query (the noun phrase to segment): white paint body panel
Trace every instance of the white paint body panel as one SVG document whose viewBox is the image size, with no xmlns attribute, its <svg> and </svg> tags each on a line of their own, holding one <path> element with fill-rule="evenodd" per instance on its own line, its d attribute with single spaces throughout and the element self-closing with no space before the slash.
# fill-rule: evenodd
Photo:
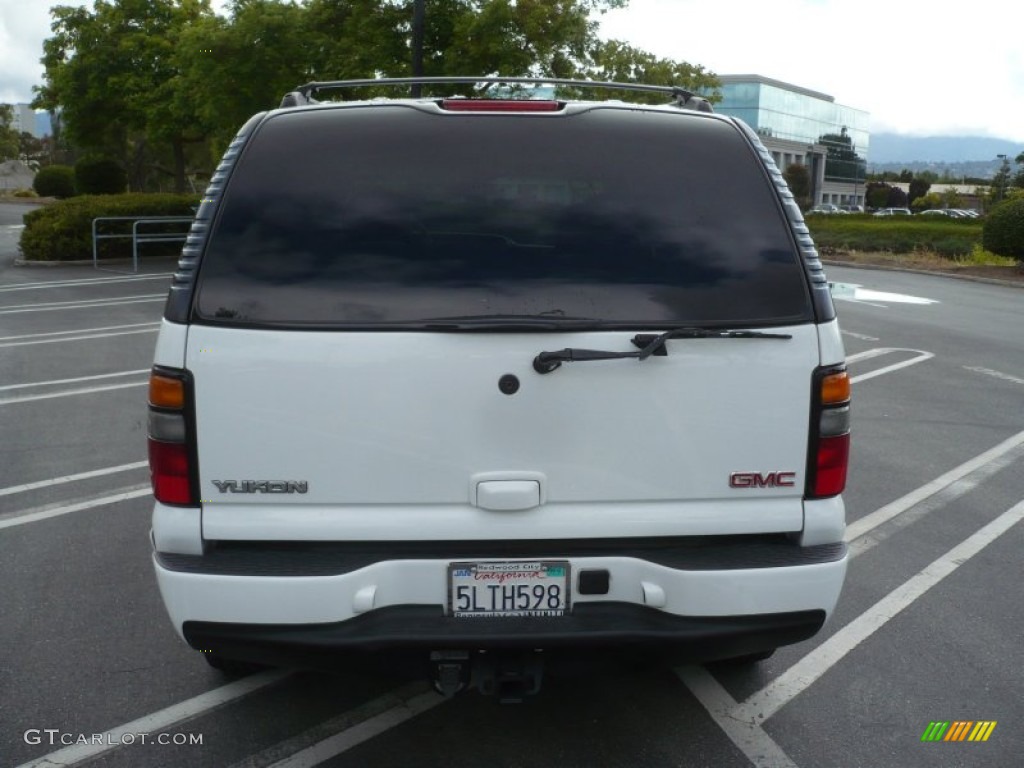
<svg viewBox="0 0 1024 768">
<path fill-rule="evenodd" d="M 537 352 L 568 347 L 631 350 L 631 332 L 536 334 L 343 333 L 254 331 L 192 326 L 185 359 L 195 383 L 204 537 L 209 538 L 332 540 L 405 538 L 413 525 L 419 539 L 631 535 L 673 535 L 801 530 L 811 373 L 820 359 L 816 325 L 771 330 L 793 334 L 790 340 L 670 340 L 666 357 L 570 363 L 547 375 L 537 374 L 530 365 Z M 497 516 L 474 505 L 472 479 L 485 474 L 513 481 L 542 477 L 539 506 Z M 220 493 L 212 480 L 308 481 L 306 494 Z M 735 472 L 796 472 L 794 488 L 729 488 L 729 474 Z M 511 372 L 521 380 L 520 391 L 510 397 L 498 390 L 498 378 Z"/>
</svg>

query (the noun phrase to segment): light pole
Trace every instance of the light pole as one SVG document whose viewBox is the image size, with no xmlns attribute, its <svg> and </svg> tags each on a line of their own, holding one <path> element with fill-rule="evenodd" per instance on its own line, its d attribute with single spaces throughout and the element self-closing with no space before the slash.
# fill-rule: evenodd
<svg viewBox="0 0 1024 768">
<path fill-rule="evenodd" d="M 423 77 L 423 49 L 425 6 L 425 0 L 414 0 L 412 30 L 412 64 L 411 68 L 413 77 Z M 421 83 L 414 83 L 411 87 L 411 97 L 418 99 L 421 95 Z"/>
</svg>

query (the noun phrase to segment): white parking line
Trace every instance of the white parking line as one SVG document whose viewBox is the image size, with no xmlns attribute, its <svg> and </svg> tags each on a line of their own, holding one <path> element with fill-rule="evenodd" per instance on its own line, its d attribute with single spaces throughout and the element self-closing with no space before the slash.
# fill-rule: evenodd
<svg viewBox="0 0 1024 768">
<path fill-rule="evenodd" d="M 10 314 L 30 312 L 70 310 L 108 307 L 160 301 L 166 301 L 167 293 L 144 295 L 73 301 L 40 303 L 31 304 L 0 306 L 0 314 Z"/>
<path fill-rule="evenodd" d="M 55 334 L 40 334 L 47 336 L 53 336 L 53 338 L 42 338 L 30 341 L 4 342 L 0 343 L 0 348 L 16 347 L 86 340 L 158 332 L 160 324 L 144 324 L 152 327 L 102 333 L 73 335 Z"/>
<path fill-rule="evenodd" d="M 163 732 L 170 727 L 242 698 L 287 678 L 291 674 L 289 670 L 272 670 L 238 680 L 112 729 L 87 744 L 69 746 L 22 764 L 19 768 L 53 768 L 57 766 L 70 766 L 91 761 L 100 755 L 119 747 L 122 739 L 126 734 L 154 733 Z"/>
<path fill-rule="evenodd" d="M 937 559 L 834 634 L 765 687 L 751 696 L 730 713 L 731 717 L 753 724 L 764 722 L 817 680 L 846 655 L 897 615 L 1024 518 L 1024 501 L 1021 501 Z"/>
<path fill-rule="evenodd" d="M 4 488 L 0 488 L 0 497 L 58 485 L 74 482 L 142 468 L 148 466 L 148 461 L 137 462 L 110 467 L 28 483 L 16 486 L 11 486 Z"/>
<path fill-rule="evenodd" d="M 918 350 L 894 350 L 889 351 L 900 351 L 919 352 L 918 356 L 905 361 L 852 377 L 849 381 L 856 383 L 864 381 L 889 373 L 909 367 L 928 360 L 934 358 L 934 353 L 926 352 Z"/>
<path fill-rule="evenodd" d="M 311 768 L 397 726 L 406 721 L 447 701 L 448 700 L 432 690 L 406 699 L 397 705 L 358 724 L 347 728 L 282 760 L 272 763 L 268 768 Z"/>
<path fill-rule="evenodd" d="M 869 532 L 982 467 L 990 463 L 1024 443 L 1024 431 L 1021 431 L 988 450 L 969 460 L 900 498 L 859 519 L 848 525 L 844 539 L 849 542 L 859 538 Z"/>
<path fill-rule="evenodd" d="M 49 505 L 39 508 L 28 510 L 24 510 L 10 517 L 0 519 L 0 529 L 15 527 L 29 523 L 108 505 L 146 496 L 152 494 L 151 485 L 142 485 L 132 486 L 117 493 L 102 497 L 90 499 L 61 506 Z"/>
<path fill-rule="evenodd" d="M 845 330 L 842 330 L 841 333 L 852 338 L 865 341 L 878 341 L 879 339 L 875 337 L 854 332 Z"/>
<path fill-rule="evenodd" d="M 965 370 L 978 373 L 1009 382 L 1019 384 L 1024 384 L 1024 378 L 1018 377 L 995 370 L 978 366 L 963 366 Z"/>
<path fill-rule="evenodd" d="M 101 278 L 91 278 L 43 282 L 25 283 L 0 287 L 0 293 L 27 290 L 35 290 L 53 288 L 83 287 L 107 284 L 113 284 L 144 280 L 163 279 L 170 277 L 174 274 L 173 272 L 125 277 Z"/>
<path fill-rule="evenodd" d="M 62 384 L 75 383 L 127 376 L 146 374 L 150 373 L 149 369 L 136 370 L 94 375 L 81 377 L 13 385 L 0 386 L 0 391 L 4 391 L 48 386 Z"/>
<path fill-rule="evenodd" d="M 6 398 L 0 398 L 0 406 L 73 396 L 136 387 L 148 386 L 148 380 L 138 382 L 81 388 L 52 393 L 17 396 Z"/>
<path fill-rule="evenodd" d="M 152 322 L 137 323 L 89 328 L 82 329 L 82 328 L 60 331 L 26 334 L 0 337 L 0 342 L 70 336 L 89 333 L 93 333 L 141 328 L 159 328 L 160 323 L 157 321 Z"/>
<path fill-rule="evenodd" d="M 715 722 L 733 743 L 737 746 L 756 768 L 797 768 L 795 764 L 769 735 L 756 723 L 739 719 L 732 714 L 737 707 L 737 703 L 724 688 L 704 667 L 687 666 L 676 669 L 676 673 L 705 708 Z"/>
</svg>

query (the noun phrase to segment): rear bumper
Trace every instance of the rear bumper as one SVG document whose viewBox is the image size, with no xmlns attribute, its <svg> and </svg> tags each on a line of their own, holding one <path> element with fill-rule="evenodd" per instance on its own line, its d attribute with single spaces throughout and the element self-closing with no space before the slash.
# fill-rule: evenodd
<svg viewBox="0 0 1024 768">
<path fill-rule="evenodd" d="M 458 619 L 445 615 L 440 607 L 411 605 L 387 607 L 343 622 L 307 625 L 269 625 L 187 621 L 183 626 L 184 638 L 193 648 L 230 658 L 286 666 L 330 667 L 356 653 L 382 654 L 437 650 L 546 651 L 558 656 L 559 652 L 669 653 L 695 662 L 740 656 L 798 642 L 815 635 L 827 617 L 823 610 L 747 616 L 678 616 L 645 606 L 608 602 L 578 604 L 571 615 L 561 618 Z"/>
<path fill-rule="evenodd" d="M 665 647 L 696 661 L 742 655 L 807 639 L 819 629 L 838 601 L 847 566 L 846 546 L 838 546 L 825 558 L 812 558 L 799 564 L 700 569 L 696 561 L 688 569 L 636 556 L 566 555 L 573 574 L 592 569 L 608 570 L 609 584 L 606 594 L 581 594 L 574 575 L 571 612 L 564 617 L 482 618 L 462 619 L 446 615 L 448 559 L 398 559 L 374 562 L 339 573 L 316 575 L 261 575 L 202 572 L 194 567 L 176 570 L 174 560 L 153 554 L 158 583 L 175 629 L 195 648 L 249 661 L 321 666 L 329 656 L 350 651 L 612 648 L 639 649 Z M 512 548 L 502 560 L 522 555 Z"/>
</svg>

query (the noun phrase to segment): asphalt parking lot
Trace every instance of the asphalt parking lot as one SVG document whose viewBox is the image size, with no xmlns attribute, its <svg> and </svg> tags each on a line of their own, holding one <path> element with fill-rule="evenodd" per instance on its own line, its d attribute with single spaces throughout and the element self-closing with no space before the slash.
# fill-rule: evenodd
<svg viewBox="0 0 1024 768">
<path fill-rule="evenodd" d="M 149 560 L 149 502 L 145 456 L 145 383 L 172 263 L 147 261 L 140 276 L 98 272 L 87 266 L 35 268 L 13 266 L 17 216 L 0 211 L 0 576 L 0 765 L 201 766 L 843 766 L 1018 766 L 1024 739 L 1024 603 L 1020 586 L 1024 558 L 1024 290 L 909 274 L 830 268 L 854 384 L 854 449 L 846 498 L 852 561 L 838 610 L 821 634 L 745 671 L 715 664 L 549 679 L 539 697 L 513 707 L 470 693 L 445 701 L 419 681 L 356 669 L 336 675 L 274 670 L 235 680 L 224 679 L 175 636 L 162 608 Z M 921 740 L 935 723 L 951 723 L 943 733 L 965 732 L 964 740 Z M 968 738 L 987 729 L 987 741 Z"/>
</svg>

